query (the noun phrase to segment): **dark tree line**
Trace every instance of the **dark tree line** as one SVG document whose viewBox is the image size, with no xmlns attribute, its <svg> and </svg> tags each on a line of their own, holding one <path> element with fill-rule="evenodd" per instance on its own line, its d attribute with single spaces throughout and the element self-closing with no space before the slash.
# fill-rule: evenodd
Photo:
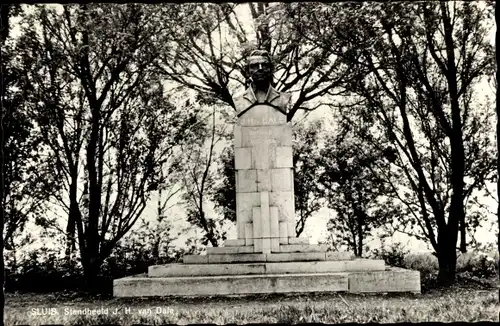
<svg viewBox="0 0 500 326">
<path fill-rule="evenodd" d="M 303 29 L 305 37 L 321 48 L 330 48 L 330 43 L 340 39 L 346 44 L 347 52 L 331 50 L 330 54 L 342 57 L 365 72 L 361 79 L 352 79 L 344 85 L 349 101 L 335 106 L 353 126 L 362 121 L 375 125 L 371 133 L 358 133 L 366 144 L 378 149 L 381 155 L 388 150 L 388 142 L 396 157 L 394 164 L 402 174 L 409 192 L 401 198 L 401 188 L 395 193 L 405 207 L 406 213 L 415 223 L 400 221 L 398 229 L 429 242 L 438 256 L 440 268 L 439 279 L 443 282 L 453 281 L 455 275 L 457 246 L 463 253 L 467 246 L 466 233 L 476 226 L 479 215 L 466 213 L 471 194 L 482 189 L 491 177 L 496 161 L 488 134 L 491 130 L 488 123 L 492 117 L 491 103 L 481 103 L 477 95 L 479 82 L 492 74 L 494 64 L 492 47 L 487 37 L 492 21 L 491 4 L 440 2 L 442 3 L 395 4 L 353 4 L 348 9 L 342 4 L 318 6 L 310 4 L 294 4 L 289 6 L 289 14 L 301 18 L 297 22 Z"/>
</svg>

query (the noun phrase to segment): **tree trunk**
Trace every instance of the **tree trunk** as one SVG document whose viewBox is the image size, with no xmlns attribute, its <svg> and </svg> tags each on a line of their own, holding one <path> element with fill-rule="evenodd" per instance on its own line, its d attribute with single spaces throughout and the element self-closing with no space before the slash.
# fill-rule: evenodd
<svg viewBox="0 0 500 326">
<path fill-rule="evenodd" d="M 5 275 L 4 252 L 4 240 L 3 236 L 4 226 L 4 221 L 5 215 L 3 203 L 4 193 L 3 180 L 3 128 L 1 132 L 2 136 L 1 142 L 2 146 L 2 162 L 0 163 L 2 171 L 0 176 L 2 192 L 2 202 L 0 206 L 0 251 L 1 255 L 0 260 L 0 283 L 2 288 L 0 292 L 0 326 L 4 326 L 4 316 L 5 294 Z"/>
<path fill-rule="evenodd" d="M 77 192 L 77 184 L 78 180 L 77 169 L 73 168 L 71 172 L 72 173 L 71 177 L 72 179 L 70 187 L 69 195 L 70 203 L 70 208 L 68 216 L 68 222 L 66 231 L 67 235 L 66 251 L 65 253 L 68 264 L 72 263 L 71 262 L 71 255 L 74 251 L 76 242 L 75 237 L 77 218 L 77 214 L 80 213 L 78 205 Z"/>
<path fill-rule="evenodd" d="M 0 326 L 4 326 L 4 314 L 5 294 L 4 290 L 5 284 L 5 276 L 4 253 L 4 229 L 5 215 L 4 206 L 5 200 L 4 177 L 4 140 L 3 117 L 4 116 L 3 97 L 2 99 L 0 129 L 0 147 L 1 145 L 0 154 L 0 186 L 2 194 L 1 198 L 0 207 L 0 270 L 0 283 L 2 288 L 0 292 Z M 2 70 L 2 85 L 4 76 Z"/>
<path fill-rule="evenodd" d="M 452 232 L 459 232 L 454 229 L 460 225 L 460 235 L 461 237 L 460 250 L 466 252 L 465 225 L 464 190 L 465 153 L 463 139 L 462 122 L 457 81 L 457 70 L 455 62 L 455 46 L 453 36 L 453 28 L 446 4 L 441 2 L 440 4 L 441 8 L 447 56 L 447 72 L 446 76 L 448 83 L 448 88 L 450 97 L 452 124 L 452 129 L 450 138 L 451 156 L 452 161 L 451 166 L 451 172 L 453 194 L 451 201 L 450 213 L 448 223 Z M 456 241 L 453 241 L 453 251 L 456 247 Z"/>
<path fill-rule="evenodd" d="M 358 241 L 357 242 L 358 237 L 357 230 L 355 223 L 355 221 L 352 221 L 354 222 L 348 224 L 349 230 L 351 234 L 352 237 L 349 239 L 347 244 L 349 249 L 350 247 L 353 251 L 355 256 L 358 257 L 359 257 L 359 252 L 357 247 Z"/>
<path fill-rule="evenodd" d="M 357 257 L 359 257 L 359 254 L 357 246 L 356 235 L 355 237 L 354 235 L 353 240 L 351 244 L 354 254 Z"/>
<path fill-rule="evenodd" d="M 215 238 L 212 233 L 210 233 L 209 238 L 209 240 L 213 247 L 218 247 L 218 243 L 216 239 Z"/>
<path fill-rule="evenodd" d="M 84 269 L 85 289 L 87 291 L 90 293 L 101 293 L 103 290 L 102 285 L 99 281 L 99 273 L 101 264 L 97 258 L 90 256 L 86 255 L 86 259 L 84 261 L 82 258 L 82 264 Z"/>
<path fill-rule="evenodd" d="M 358 237 L 358 252 L 357 256 L 361 258 L 362 257 L 363 249 L 363 231 L 362 229 L 363 223 L 358 217 L 358 231 L 357 229 Z"/>
<path fill-rule="evenodd" d="M 460 226 L 460 250 L 462 253 L 466 253 L 467 252 L 466 243 L 466 231 L 465 218 L 465 214 L 462 215 Z"/>
<path fill-rule="evenodd" d="M 498 95 L 497 96 L 497 104 L 496 102 L 497 118 L 496 130 L 497 136 L 497 198 L 498 202 L 497 209 L 497 215 L 498 227 L 499 229 L 497 235 L 497 242 L 498 252 L 500 252 L 500 107 Z"/>
<path fill-rule="evenodd" d="M 500 252 L 500 106 L 499 101 L 498 90 L 497 88 L 496 95 L 496 109 L 497 121 L 496 125 L 497 147 L 497 198 L 498 202 L 497 211 L 497 217 L 498 225 L 499 229 L 497 235 L 497 242 L 498 252 Z M 498 18 L 497 20 L 498 13 L 495 5 L 495 22 L 498 27 Z M 499 58 L 498 52 L 495 51 L 496 55 L 497 62 L 498 64 Z M 498 66 L 497 71 L 496 80 L 498 84 Z M 498 29 L 497 27 L 496 35 L 496 39 L 498 39 Z M 496 50 L 496 42 L 495 44 L 495 50 Z"/>
<path fill-rule="evenodd" d="M 449 224 L 447 227 L 438 230 L 438 243 L 439 249 L 437 253 L 439 266 L 438 279 L 439 284 L 444 285 L 449 285 L 455 281 L 456 271 L 456 262 L 457 256 L 456 249 L 456 245 L 458 234 L 457 228 L 453 229 Z"/>
</svg>

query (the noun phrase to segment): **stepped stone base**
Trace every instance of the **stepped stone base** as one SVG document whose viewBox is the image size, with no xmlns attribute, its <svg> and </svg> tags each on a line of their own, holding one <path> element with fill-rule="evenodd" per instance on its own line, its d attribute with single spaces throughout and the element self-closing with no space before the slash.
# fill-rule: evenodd
<svg viewBox="0 0 500 326">
<path fill-rule="evenodd" d="M 270 275 L 247 275 L 225 276 L 185 277 L 166 278 L 132 277 L 119 279 L 114 281 L 114 296 L 119 297 L 172 296 L 202 296 L 270 293 L 310 292 L 329 291 L 333 292 L 340 291 L 346 292 L 348 288 L 348 279 L 347 274 L 341 273 L 335 274 L 292 274 Z"/>
<path fill-rule="evenodd" d="M 420 279 L 419 272 L 397 269 L 390 269 L 383 271 L 328 273 L 273 274 L 204 276 L 164 277 L 149 277 L 142 275 L 114 280 L 114 297 L 140 297 L 163 296 L 207 296 L 242 295 L 272 293 L 297 293 L 320 292 L 348 292 L 359 293 L 382 292 L 407 292 L 420 293 Z"/>
<path fill-rule="evenodd" d="M 309 244 L 306 238 L 289 238 L 287 242 L 279 245 L 278 250 L 270 253 L 255 252 L 255 246 L 246 246 L 243 240 L 227 240 L 223 247 L 207 248 L 207 255 L 189 255 L 182 257 L 184 263 L 150 266 L 147 274 L 123 278 L 114 280 L 113 289 L 115 297 L 194 296 L 244 295 L 276 293 L 341 292 L 363 293 L 384 292 L 407 292 L 420 293 L 420 272 L 386 267 L 383 260 L 357 259 L 350 253 L 334 252 L 326 252 L 325 246 Z"/>
<path fill-rule="evenodd" d="M 246 254 L 214 254 L 202 256 L 184 256 L 184 263 L 150 266 L 147 274 L 133 276 L 114 280 L 113 292 L 115 297 L 187 296 L 246 295 L 262 293 L 350 292 L 355 293 L 386 292 L 409 292 L 420 293 L 420 272 L 396 268 L 387 268 L 383 260 L 357 259 L 346 253 L 324 252 L 294 252 L 296 253 Z"/>
<path fill-rule="evenodd" d="M 384 271 L 373 271 L 358 273 L 349 273 L 349 292 L 356 293 L 398 292 L 402 292 L 421 293 L 420 272 L 417 271 L 391 267 Z"/>
<path fill-rule="evenodd" d="M 199 255 L 187 255 L 183 257 L 183 264 L 203 264 L 226 263 L 258 262 L 275 262 L 298 261 L 327 261 L 350 260 L 354 259 L 353 255 L 349 253 L 329 252 L 320 251 L 316 252 L 289 252 L 265 254 L 259 253 L 255 253 L 223 254 L 219 253 L 215 254 Z"/>
<path fill-rule="evenodd" d="M 271 248 L 270 252 L 275 253 L 308 252 L 326 252 L 326 245 L 320 245 L 297 243 L 291 244 L 281 244 L 275 249 Z M 211 247 L 207 248 L 207 254 L 210 255 L 243 254 L 244 253 L 255 253 L 255 246 L 246 246 L 232 245 L 237 243 L 235 242 L 229 244 L 229 246 L 219 247 Z"/>
<path fill-rule="evenodd" d="M 223 264 L 174 264 L 149 266 L 148 276 L 153 277 L 170 277 L 193 276 L 239 275 L 260 274 L 287 274 L 310 273 L 352 272 L 363 271 L 385 271 L 384 260 L 377 260 L 359 259 L 348 261 L 323 261 L 301 262 L 277 262 L 255 263 Z"/>
</svg>

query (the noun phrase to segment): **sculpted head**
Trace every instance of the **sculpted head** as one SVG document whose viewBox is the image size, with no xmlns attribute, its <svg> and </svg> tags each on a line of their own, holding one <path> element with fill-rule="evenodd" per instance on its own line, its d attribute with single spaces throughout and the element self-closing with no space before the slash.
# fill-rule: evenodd
<svg viewBox="0 0 500 326">
<path fill-rule="evenodd" d="M 268 52 L 264 50 L 254 50 L 250 55 L 247 60 L 247 65 L 248 73 L 250 77 L 252 83 L 258 88 L 267 88 L 271 84 L 273 75 L 273 67 L 272 63 L 271 58 Z"/>
</svg>

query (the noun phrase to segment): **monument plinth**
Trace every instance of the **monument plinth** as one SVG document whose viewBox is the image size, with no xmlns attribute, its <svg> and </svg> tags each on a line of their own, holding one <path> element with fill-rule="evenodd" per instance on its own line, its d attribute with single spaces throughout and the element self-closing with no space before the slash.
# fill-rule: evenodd
<svg viewBox="0 0 500 326">
<path fill-rule="evenodd" d="M 265 51 L 256 51 L 248 60 L 248 72 L 252 83 L 246 91 L 233 99 L 238 121 L 234 127 L 234 142 L 236 185 L 236 220 L 237 238 L 226 240 L 223 247 L 208 247 L 206 255 L 188 255 L 183 257 L 183 263 L 149 267 L 148 274 L 114 280 L 114 296 L 121 297 L 152 296 L 182 296 L 306 292 L 420 292 L 420 272 L 386 267 L 383 260 L 356 259 L 349 253 L 327 252 L 326 246 L 309 244 L 308 238 L 296 238 L 295 223 L 292 135 L 292 127 L 286 116 L 291 95 L 279 92 L 272 87 L 272 65 L 269 57 Z"/>
<path fill-rule="evenodd" d="M 238 117 L 234 130 L 234 144 L 236 179 L 236 201 L 237 235 L 238 239 L 244 240 L 245 246 L 253 246 L 255 253 L 263 253 L 280 252 L 280 245 L 289 245 L 289 238 L 295 238 L 295 219 L 293 177 L 292 132 L 291 126 L 287 119 L 285 106 L 288 102 L 289 96 L 279 93 L 270 87 L 264 104 L 258 103 L 251 87 L 242 97 L 236 98 L 235 103 Z"/>
</svg>

